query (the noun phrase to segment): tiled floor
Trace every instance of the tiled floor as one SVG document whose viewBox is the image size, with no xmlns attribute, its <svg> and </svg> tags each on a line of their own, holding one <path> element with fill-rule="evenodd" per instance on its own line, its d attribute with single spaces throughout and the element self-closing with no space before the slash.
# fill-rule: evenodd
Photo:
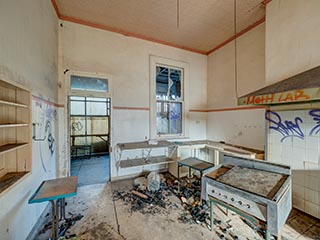
<svg viewBox="0 0 320 240">
<path fill-rule="evenodd" d="M 296 239 L 300 240 L 313 239 L 320 240 L 320 220 L 315 218 L 300 211 L 295 209 L 293 209 L 290 214 L 288 219 L 282 231 L 282 240 L 287 240 Z"/>
<path fill-rule="evenodd" d="M 109 181 L 110 177 L 109 156 L 107 155 L 105 156 L 100 156 L 96 157 L 86 158 L 73 159 L 71 162 L 71 176 L 78 176 L 78 186 L 88 185 L 100 183 L 104 183 L 108 181 Z"/>
</svg>

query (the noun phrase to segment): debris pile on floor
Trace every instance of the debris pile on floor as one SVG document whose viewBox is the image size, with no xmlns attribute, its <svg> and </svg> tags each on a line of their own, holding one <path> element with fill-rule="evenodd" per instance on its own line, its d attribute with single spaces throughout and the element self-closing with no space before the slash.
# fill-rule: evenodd
<svg viewBox="0 0 320 240">
<path fill-rule="evenodd" d="M 128 205 L 130 206 L 130 211 L 138 211 L 144 214 L 157 214 L 167 212 L 173 207 L 178 208 L 177 204 L 172 202 L 169 197 L 173 194 L 179 198 L 184 209 L 184 212 L 178 217 L 179 222 L 192 224 L 193 223 L 208 223 L 209 221 L 208 207 L 205 202 L 201 202 L 201 180 L 197 178 L 189 179 L 182 179 L 180 182 L 176 180 L 170 175 L 163 176 L 165 175 L 160 174 L 160 188 L 156 191 L 150 191 L 150 185 L 148 179 L 157 179 L 157 178 L 143 177 L 136 178 L 134 181 L 134 188 L 129 191 L 114 191 L 113 198 L 115 201 L 121 199 Z M 156 185 L 154 181 L 152 185 L 153 187 Z"/>
<path fill-rule="evenodd" d="M 58 234 L 59 236 L 63 236 L 62 239 L 75 239 L 76 235 L 74 234 L 69 234 L 68 230 L 74 225 L 75 225 L 75 223 L 83 218 L 83 215 L 81 214 L 77 214 L 77 215 L 70 212 L 68 214 L 72 216 L 64 220 L 60 220 L 63 222 L 59 225 Z M 39 234 L 44 234 L 50 229 L 52 229 L 52 222 L 48 222 L 48 223 L 44 225 L 42 229 L 40 230 Z M 46 217 L 50 216 L 49 215 L 48 213 Z"/>
<path fill-rule="evenodd" d="M 113 196 L 113 200 L 117 201 L 119 199 L 123 200 L 126 204 L 130 206 L 130 211 L 138 211 L 144 214 L 152 214 L 152 215 L 161 213 L 166 212 L 173 207 L 177 208 L 178 206 L 167 198 L 172 195 L 172 194 L 167 185 L 164 178 L 161 174 L 162 177 L 160 181 L 160 187 L 158 191 L 150 191 L 147 187 L 147 180 L 144 176 L 135 180 L 133 189 L 129 191 L 114 191 Z"/>
</svg>

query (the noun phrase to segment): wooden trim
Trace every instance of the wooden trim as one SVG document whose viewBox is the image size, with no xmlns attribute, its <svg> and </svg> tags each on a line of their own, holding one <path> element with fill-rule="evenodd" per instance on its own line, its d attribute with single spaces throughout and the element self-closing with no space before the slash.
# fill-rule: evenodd
<svg viewBox="0 0 320 240">
<path fill-rule="evenodd" d="M 113 106 L 113 109 L 118 110 L 136 110 L 149 111 L 150 109 L 151 108 L 136 107 L 125 107 L 117 106 Z"/>
<path fill-rule="evenodd" d="M 64 105 L 63 104 L 59 104 L 52 102 L 48 100 L 43 99 L 43 98 L 38 96 L 32 95 L 33 100 L 35 100 L 40 101 L 52 106 L 60 108 L 64 108 Z"/>
<path fill-rule="evenodd" d="M 206 110 L 209 112 L 215 112 L 230 111 L 246 110 L 259 109 L 270 109 L 266 106 L 248 106 L 244 107 L 240 107 L 228 108 L 214 109 Z"/>
<path fill-rule="evenodd" d="M 239 37 L 248 32 L 260 24 L 265 22 L 265 17 L 263 17 L 263 18 L 252 24 L 235 35 L 223 42 L 211 50 L 207 52 L 207 56 L 208 55 L 221 48 L 232 41 Z"/>
<path fill-rule="evenodd" d="M 265 5 L 266 5 L 272 1 L 273 0 L 264 0 L 263 3 Z"/>
<path fill-rule="evenodd" d="M 189 109 L 189 112 L 208 112 L 208 110 L 204 110 L 198 109 L 200 110 L 196 109 Z"/>
<path fill-rule="evenodd" d="M 56 0 L 51 0 L 51 2 L 55 10 L 57 17 L 60 18 L 61 17 L 58 6 L 57 5 Z"/>
<path fill-rule="evenodd" d="M 167 42 L 162 40 L 156 39 L 142 35 L 112 27 L 106 26 L 102 24 L 92 22 L 67 16 L 61 15 L 60 14 L 60 19 L 66 21 L 75 23 L 91 27 L 108 31 L 121 34 L 127 36 L 133 37 L 144 40 L 169 46 L 172 47 L 189 51 L 204 55 L 207 55 L 206 51 L 200 50 L 195 49 L 175 44 Z"/>
<path fill-rule="evenodd" d="M 265 106 L 245 106 L 247 107 L 242 107 L 226 108 L 212 109 L 206 110 L 202 110 L 192 109 L 188 111 L 190 112 L 215 112 L 232 111 L 243 110 L 260 109 L 269 109 L 269 107 Z"/>
</svg>

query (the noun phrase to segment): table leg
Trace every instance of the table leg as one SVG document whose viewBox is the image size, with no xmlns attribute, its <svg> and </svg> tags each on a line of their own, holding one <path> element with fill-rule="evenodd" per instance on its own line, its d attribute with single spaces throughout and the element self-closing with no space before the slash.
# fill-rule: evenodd
<svg viewBox="0 0 320 240">
<path fill-rule="evenodd" d="M 269 228 L 266 229 L 265 238 L 266 240 L 270 240 L 270 231 L 267 229 Z"/>
<path fill-rule="evenodd" d="M 60 211 L 59 206 L 60 208 L 59 204 L 59 200 L 56 200 L 56 204 L 55 215 L 55 227 L 56 239 L 60 238 L 59 237 L 58 228 L 59 230 L 59 209 Z"/>
<path fill-rule="evenodd" d="M 51 236 L 52 240 L 56 240 L 56 237 L 57 239 L 55 228 L 56 230 L 56 205 L 54 201 L 55 200 L 50 200 L 50 202 L 52 206 L 52 223 Z"/>
<path fill-rule="evenodd" d="M 60 201 L 60 220 L 64 220 L 66 219 L 65 214 L 65 198 L 61 198 Z"/>
<path fill-rule="evenodd" d="M 211 231 L 213 231 L 214 216 L 214 202 L 210 200 L 209 199 L 210 203 L 210 223 Z"/>
</svg>

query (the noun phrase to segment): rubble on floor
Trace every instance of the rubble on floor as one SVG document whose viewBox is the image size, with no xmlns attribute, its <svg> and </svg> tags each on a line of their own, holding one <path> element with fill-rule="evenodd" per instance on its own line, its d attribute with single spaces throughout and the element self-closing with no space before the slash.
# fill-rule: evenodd
<svg viewBox="0 0 320 240">
<path fill-rule="evenodd" d="M 138 211 L 144 214 L 158 214 L 167 212 L 172 208 L 178 208 L 177 204 L 172 202 L 168 197 L 173 194 L 179 198 L 184 209 L 179 218 L 178 219 L 179 222 L 192 224 L 193 223 L 208 225 L 209 221 L 208 207 L 205 202 L 201 202 L 201 180 L 197 178 L 187 179 L 181 179 L 181 181 L 175 180 L 172 176 L 168 174 L 165 176 L 160 173 L 160 189 L 157 191 L 150 191 L 148 188 L 148 179 L 145 177 L 140 177 L 135 179 L 133 189 L 129 191 L 122 191 L 118 190 L 113 192 L 113 199 L 116 201 L 120 199 L 130 206 L 130 211 Z"/>
</svg>

